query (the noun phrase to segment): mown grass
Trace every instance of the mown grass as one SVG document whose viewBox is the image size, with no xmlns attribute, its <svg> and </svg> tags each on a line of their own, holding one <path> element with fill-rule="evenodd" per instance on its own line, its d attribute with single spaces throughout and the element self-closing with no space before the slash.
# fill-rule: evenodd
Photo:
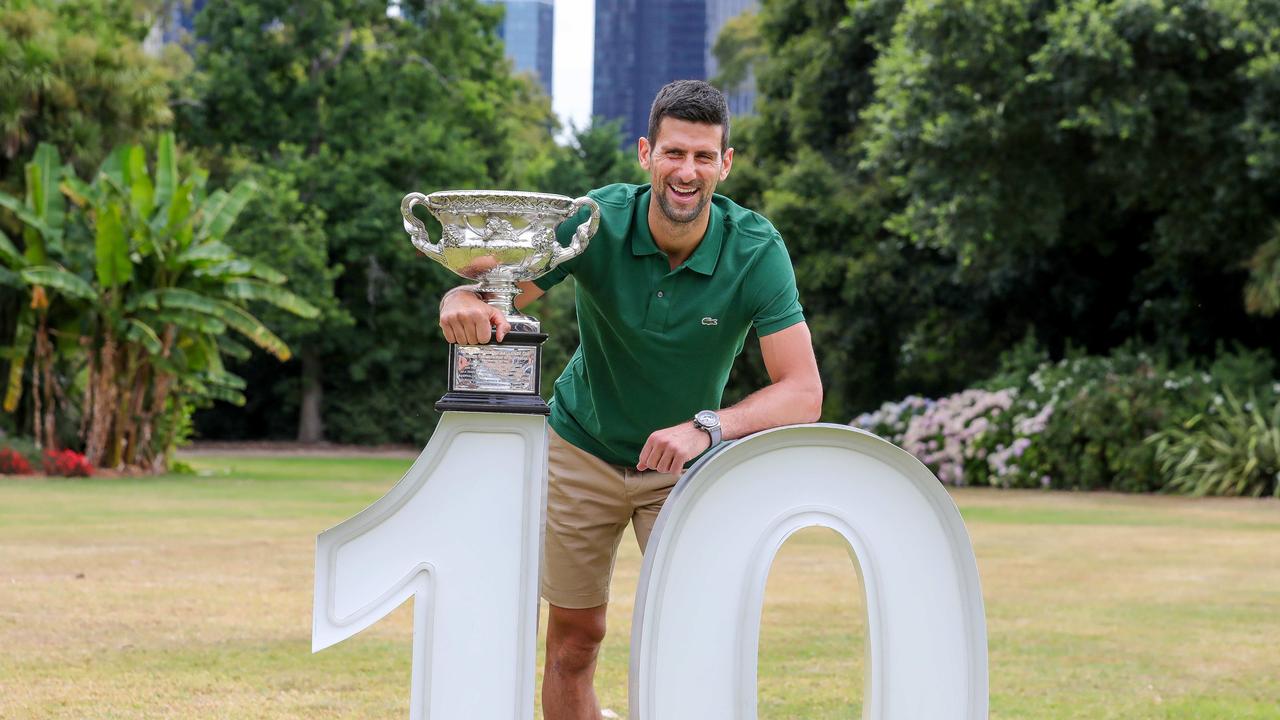
<svg viewBox="0 0 1280 720">
<path fill-rule="evenodd" d="M 0 718 L 406 718 L 411 619 L 406 606 L 354 639 L 315 655 L 309 653 L 314 535 L 374 501 L 399 478 L 410 460 L 229 457 L 192 457 L 202 476 L 71 480 L 0 479 Z M 1247 720 L 1280 718 L 1280 503 L 1272 501 L 964 490 L 954 493 L 975 543 L 987 602 L 993 718 L 1170 720 L 1180 718 Z M 761 643 L 760 718 L 857 718 L 863 690 L 864 623 L 857 575 L 841 542 L 828 531 L 802 531 L 786 544 L 770 577 Z M 626 717 L 628 625 L 640 556 L 629 538 L 622 546 L 598 684 L 603 705 Z"/>
</svg>

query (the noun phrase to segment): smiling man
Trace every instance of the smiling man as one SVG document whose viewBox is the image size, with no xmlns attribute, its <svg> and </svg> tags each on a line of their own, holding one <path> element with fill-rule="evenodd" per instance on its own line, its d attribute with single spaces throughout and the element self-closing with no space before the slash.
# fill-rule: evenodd
<svg viewBox="0 0 1280 720">
<path fill-rule="evenodd" d="M 532 283 L 522 283 L 516 306 L 523 308 L 570 274 L 576 278 L 580 346 L 556 383 L 551 401 L 548 504 L 541 592 L 550 604 L 543 700 L 545 720 L 598 720 L 600 716 L 592 681 L 605 624 L 609 585 L 618 542 L 630 522 L 643 551 L 663 502 L 686 464 L 718 442 L 780 425 L 816 421 L 821 410 L 822 388 L 789 257 L 780 235 L 766 219 L 713 192 L 730 171 L 729 114 L 723 94 L 703 81 L 677 81 L 662 88 L 653 102 L 647 136 L 638 139 L 638 160 L 651 177 L 649 186 L 611 185 L 589 193 L 600 204 L 601 224 L 587 251 Z M 492 325 L 499 341 L 509 329 L 501 314 L 470 288 L 455 288 L 442 299 L 439 324 L 450 343 L 488 343 Z M 771 383 L 728 409 L 719 407 L 732 364 L 754 326 Z M 585 215 L 560 226 L 562 244 Z"/>
</svg>

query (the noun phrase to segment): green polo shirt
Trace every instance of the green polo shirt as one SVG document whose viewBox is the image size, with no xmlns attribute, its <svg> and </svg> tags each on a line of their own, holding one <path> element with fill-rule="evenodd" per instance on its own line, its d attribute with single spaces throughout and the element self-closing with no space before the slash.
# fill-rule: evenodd
<svg viewBox="0 0 1280 720">
<path fill-rule="evenodd" d="M 615 184 L 588 193 L 600 206 L 600 226 L 585 252 L 534 282 L 545 291 L 571 274 L 576 280 L 576 309 L 581 343 L 554 386 L 549 423 L 568 442 L 614 465 L 634 465 L 651 432 L 689 420 L 701 409 L 718 409 L 734 358 L 740 353 L 751 326 L 763 337 L 804 320 L 790 258 L 780 235 L 764 217 L 714 194 L 707 232 L 691 256 L 674 270 L 653 240 L 647 221 L 651 187 Z M 567 244 L 574 229 L 589 216 L 586 210 L 557 229 L 561 244 Z"/>
</svg>

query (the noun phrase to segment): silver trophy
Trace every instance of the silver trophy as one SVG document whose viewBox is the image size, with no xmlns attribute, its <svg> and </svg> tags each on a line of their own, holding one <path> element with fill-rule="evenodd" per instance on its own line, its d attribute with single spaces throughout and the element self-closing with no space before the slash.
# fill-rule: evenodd
<svg viewBox="0 0 1280 720">
<path fill-rule="evenodd" d="M 435 405 L 438 410 L 449 410 L 544 413 L 548 410 L 540 395 L 541 386 L 540 369 L 541 343 L 546 339 L 537 320 L 514 309 L 514 299 L 521 291 L 515 283 L 534 280 L 584 251 L 599 225 L 599 209 L 594 200 L 539 193 L 503 191 L 441 191 L 428 195 L 409 193 L 401 203 L 404 227 L 415 248 L 463 278 L 477 282 L 488 303 L 502 312 L 512 327 L 502 342 L 483 345 L 451 345 L 448 393 Z M 558 244 L 554 228 L 586 206 L 591 209 L 590 219 L 578 226 L 568 247 Z M 439 243 L 432 243 L 425 224 L 411 210 L 421 204 L 440 222 L 443 230 Z"/>
</svg>

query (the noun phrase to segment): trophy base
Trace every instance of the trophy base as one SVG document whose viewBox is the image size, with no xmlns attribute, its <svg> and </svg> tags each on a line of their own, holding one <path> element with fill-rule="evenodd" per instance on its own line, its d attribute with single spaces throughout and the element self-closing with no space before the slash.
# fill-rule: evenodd
<svg viewBox="0 0 1280 720">
<path fill-rule="evenodd" d="M 541 376 L 540 372 L 541 346 L 548 336 L 535 332 L 513 332 L 506 333 L 502 342 L 493 342 L 482 345 L 450 345 L 448 392 L 434 405 L 437 411 L 458 411 L 549 415 L 549 408 L 540 396 Z"/>
<path fill-rule="evenodd" d="M 517 395 L 494 393 L 450 392 L 441 397 L 435 404 L 435 409 L 440 412 L 451 411 L 526 414 L 550 415 L 549 405 L 539 396 Z"/>
</svg>

